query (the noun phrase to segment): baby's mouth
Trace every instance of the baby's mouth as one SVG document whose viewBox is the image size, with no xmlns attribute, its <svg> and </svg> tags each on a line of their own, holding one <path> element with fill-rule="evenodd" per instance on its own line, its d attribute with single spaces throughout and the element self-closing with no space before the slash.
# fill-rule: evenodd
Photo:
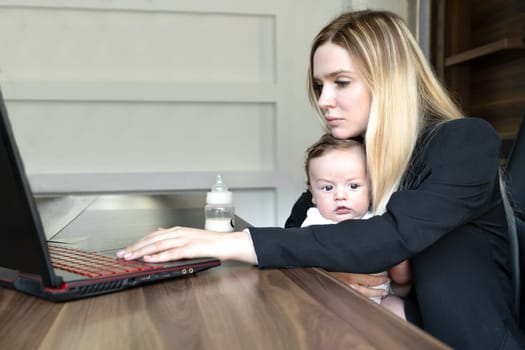
<svg viewBox="0 0 525 350">
<path fill-rule="evenodd" d="M 335 212 L 337 212 L 335 213 L 339 215 L 346 214 L 347 214 L 351 212 L 351 209 L 346 207 L 341 206 L 337 208 Z"/>
</svg>

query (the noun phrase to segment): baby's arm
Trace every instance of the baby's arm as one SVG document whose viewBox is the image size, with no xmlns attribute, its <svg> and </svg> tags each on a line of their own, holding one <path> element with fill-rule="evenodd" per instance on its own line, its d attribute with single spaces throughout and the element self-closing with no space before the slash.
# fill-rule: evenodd
<svg viewBox="0 0 525 350">
<path fill-rule="evenodd" d="M 399 264 L 392 267 L 388 270 L 388 273 L 391 279 L 396 283 L 402 285 L 407 284 L 412 281 L 411 280 L 411 275 L 410 266 L 408 260 L 405 260 L 400 263 Z"/>
</svg>

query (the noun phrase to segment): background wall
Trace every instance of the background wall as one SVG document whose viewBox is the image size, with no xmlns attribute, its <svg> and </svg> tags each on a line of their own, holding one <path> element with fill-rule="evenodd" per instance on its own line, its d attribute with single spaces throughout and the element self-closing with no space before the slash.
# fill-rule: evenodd
<svg viewBox="0 0 525 350">
<path fill-rule="evenodd" d="M 216 173 L 221 173 L 235 194 L 237 213 L 255 225 L 282 225 L 294 201 L 304 189 L 303 158 L 305 148 L 320 135 L 321 129 L 308 103 L 306 92 L 306 74 L 309 46 L 313 37 L 326 22 L 344 10 L 364 8 L 388 8 L 410 19 L 410 1 L 272 0 L 211 0 L 189 1 L 153 0 L 11 0 L 0 0 L 0 82 L 17 140 L 34 194 L 107 193 L 168 193 L 180 191 L 205 191 L 212 185 Z"/>
</svg>

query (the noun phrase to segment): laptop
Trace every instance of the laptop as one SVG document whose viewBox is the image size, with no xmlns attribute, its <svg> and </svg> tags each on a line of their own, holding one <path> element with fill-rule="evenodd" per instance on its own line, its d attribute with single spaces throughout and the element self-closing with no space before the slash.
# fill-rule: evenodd
<svg viewBox="0 0 525 350">
<path fill-rule="evenodd" d="M 3 98 L 0 90 L 0 271 L 0 286 L 11 288 L 32 295 L 54 301 L 65 301 L 114 292 L 152 282 L 192 275 L 198 272 L 220 265 L 220 261 L 214 258 L 186 259 L 163 264 L 150 264 L 140 261 L 125 261 L 116 258 L 114 254 L 104 253 L 105 249 L 90 251 L 74 247 L 66 242 L 47 242 L 40 215 L 30 188 L 10 124 Z M 104 215 L 118 215 L 117 210 L 106 210 Z M 72 229 L 76 225 L 68 225 L 68 229 Z M 91 238 L 93 242 L 97 241 L 96 236 Z M 83 218 L 90 219 L 89 214 Z M 100 236 L 103 242 L 105 236 Z"/>
</svg>

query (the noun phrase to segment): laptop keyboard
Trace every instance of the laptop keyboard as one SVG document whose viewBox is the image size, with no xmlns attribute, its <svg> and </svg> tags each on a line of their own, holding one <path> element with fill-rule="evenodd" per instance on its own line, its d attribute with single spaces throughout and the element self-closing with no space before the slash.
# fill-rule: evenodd
<svg viewBox="0 0 525 350">
<path fill-rule="evenodd" d="M 84 276 L 92 278 L 115 275 L 118 274 L 152 270 L 163 268 L 165 266 L 159 265 L 151 265 L 136 261 L 128 261 L 111 257 L 90 251 L 87 251 L 59 244 L 47 242 L 52 262 L 53 267 L 58 269 L 63 270 Z"/>
</svg>

